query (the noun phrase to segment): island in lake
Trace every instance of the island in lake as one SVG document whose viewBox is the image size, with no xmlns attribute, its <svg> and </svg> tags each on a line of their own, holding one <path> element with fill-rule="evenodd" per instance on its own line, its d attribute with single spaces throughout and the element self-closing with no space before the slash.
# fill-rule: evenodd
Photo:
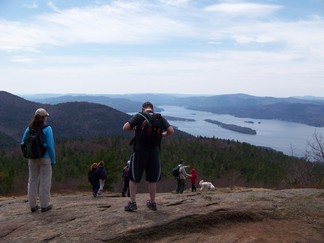
<svg viewBox="0 0 324 243">
<path fill-rule="evenodd" d="M 195 120 L 196 119 L 183 118 L 168 116 L 164 116 L 167 120 L 174 121 L 185 121 L 194 122 Z"/>
<path fill-rule="evenodd" d="M 237 132 L 251 135 L 255 135 L 257 134 L 256 130 L 250 129 L 252 128 L 238 126 L 238 125 L 231 124 L 227 124 L 214 120 L 208 119 L 203 120 L 205 121 L 214 124 L 218 125 L 223 128 L 226 129 Z"/>
</svg>

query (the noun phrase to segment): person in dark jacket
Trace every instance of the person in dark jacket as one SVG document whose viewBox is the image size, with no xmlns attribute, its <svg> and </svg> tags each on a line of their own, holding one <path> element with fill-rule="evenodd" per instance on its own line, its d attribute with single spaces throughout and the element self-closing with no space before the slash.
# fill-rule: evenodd
<svg viewBox="0 0 324 243">
<path fill-rule="evenodd" d="M 99 178 L 100 178 L 98 169 L 98 165 L 97 163 L 93 163 L 90 167 L 90 169 L 88 173 L 88 180 L 92 186 L 92 189 L 93 197 L 97 197 L 100 186 Z"/>
</svg>

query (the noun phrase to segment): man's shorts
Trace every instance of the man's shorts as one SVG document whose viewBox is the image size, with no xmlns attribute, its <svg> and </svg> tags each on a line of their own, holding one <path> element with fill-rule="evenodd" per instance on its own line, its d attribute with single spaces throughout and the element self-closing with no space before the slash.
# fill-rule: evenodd
<svg viewBox="0 0 324 243">
<path fill-rule="evenodd" d="M 144 172 L 145 170 L 146 177 L 146 181 L 154 183 L 155 182 L 159 181 L 161 177 L 161 169 L 159 155 L 160 151 L 157 149 L 144 149 L 146 150 L 141 150 L 135 151 L 132 155 L 130 162 L 129 173 L 130 180 L 131 180 L 135 182 L 140 182 Z"/>
</svg>

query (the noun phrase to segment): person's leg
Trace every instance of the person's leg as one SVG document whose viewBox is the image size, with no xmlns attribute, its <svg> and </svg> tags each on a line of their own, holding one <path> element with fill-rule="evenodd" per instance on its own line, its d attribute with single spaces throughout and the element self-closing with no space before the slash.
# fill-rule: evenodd
<svg viewBox="0 0 324 243">
<path fill-rule="evenodd" d="M 103 189 L 104 184 L 104 180 L 100 179 L 99 178 L 100 186 L 99 191 L 101 192 Z"/>
<path fill-rule="evenodd" d="M 176 193 L 178 194 L 180 192 L 181 186 L 180 180 L 181 179 L 177 178 L 177 184 Z"/>
<path fill-rule="evenodd" d="M 51 162 L 49 158 L 41 158 L 40 161 L 40 188 L 39 186 L 40 202 L 41 208 L 47 208 L 50 204 L 51 202 L 50 197 L 50 193 L 52 177 L 52 169 Z"/>
<path fill-rule="evenodd" d="M 127 178 L 127 184 L 125 192 L 125 194 L 127 190 L 127 196 L 130 197 L 130 192 L 129 185 L 129 181 Z"/>
<path fill-rule="evenodd" d="M 132 211 L 137 210 L 136 200 L 137 186 L 137 182 L 138 184 L 141 180 L 144 170 L 144 166 L 142 162 L 143 160 L 143 156 L 145 156 L 145 152 L 144 154 L 143 151 L 136 151 L 132 156 L 130 161 L 129 174 L 129 184 L 130 198 L 130 202 L 125 207 L 125 211 Z"/>
<path fill-rule="evenodd" d="M 157 183 L 152 183 L 148 182 L 148 189 L 150 197 L 150 202 L 153 203 L 155 202 L 155 198 L 156 194 Z"/>
<path fill-rule="evenodd" d="M 28 162 L 29 166 L 29 170 L 28 189 L 28 200 L 30 208 L 34 209 L 37 205 L 37 195 L 39 184 L 39 163 L 38 163 L 34 160 L 30 160 L 30 158 Z"/>
<path fill-rule="evenodd" d="M 130 196 L 131 202 L 136 202 L 137 185 L 137 183 L 131 180 L 130 179 L 129 184 Z"/>
<path fill-rule="evenodd" d="M 127 186 L 128 183 L 126 179 L 124 179 L 123 183 L 122 192 L 122 196 L 125 197 L 125 195 L 128 185 Z"/>
<path fill-rule="evenodd" d="M 137 210 L 136 200 L 137 184 L 137 183 L 131 180 L 129 181 L 129 185 L 130 195 L 131 199 L 125 207 L 125 211 L 132 211 Z"/>
<path fill-rule="evenodd" d="M 100 185 L 99 179 L 97 179 L 94 184 L 94 188 L 93 195 L 96 197 L 97 196 L 99 191 Z"/>
<path fill-rule="evenodd" d="M 183 193 L 185 186 L 185 179 L 180 179 L 180 188 L 179 193 Z"/>
</svg>

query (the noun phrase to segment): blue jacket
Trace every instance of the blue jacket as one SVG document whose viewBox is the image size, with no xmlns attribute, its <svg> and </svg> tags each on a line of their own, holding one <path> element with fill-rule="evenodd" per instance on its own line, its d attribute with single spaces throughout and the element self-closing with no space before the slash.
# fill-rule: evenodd
<svg viewBox="0 0 324 243">
<path fill-rule="evenodd" d="M 51 164 L 56 164 L 56 161 L 55 146 L 53 132 L 51 126 L 48 126 L 43 129 L 43 131 L 45 139 L 45 144 L 43 145 L 47 147 L 47 150 L 43 158 L 50 158 L 51 160 Z M 29 130 L 29 128 L 27 127 L 23 135 L 22 139 L 21 144 L 23 144 L 26 138 L 26 136 Z"/>
</svg>

